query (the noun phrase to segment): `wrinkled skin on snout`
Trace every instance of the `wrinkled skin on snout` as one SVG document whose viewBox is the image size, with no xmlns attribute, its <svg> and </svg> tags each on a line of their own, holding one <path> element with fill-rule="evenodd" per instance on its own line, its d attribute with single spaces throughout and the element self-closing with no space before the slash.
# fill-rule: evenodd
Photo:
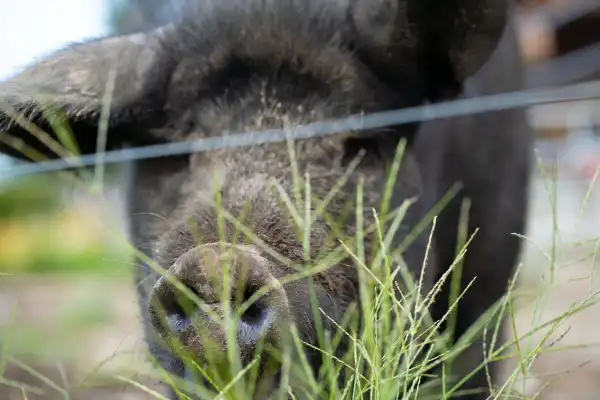
<svg viewBox="0 0 600 400">
<path fill-rule="evenodd" d="M 423 287 L 426 291 L 454 261 L 462 199 L 470 199 L 468 234 L 478 230 L 463 263 L 463 287 L 472 284 L 458 309 L 456 338 L 504 294 L 521 247 L 515 234 L 525 230 L 531 135 L 520 109 L 459 118 L 335 134 L 288 143 L 272 143 L 136 161 L 130 177 L 129 211 L 132 241 L 157 265 L 154 269 L 147 263 L 135 273 L 147 343 L 152 354 L 167 371 L 183 378 L 187 372 L 179 351 L 185 350 L 200 366 L 210 358 L 222 363 L 227 361 L 226 330 L 219 322 L 231 300 L 233 311 L 262 289 L 269 289 L 241 313 L 234 336 L 244 366 L 263 343 L 276 349 L 284 348 L 293 325 L 306 343 L 317 347 L 317 327 L 310 300 L 313 296 L 325 315 L 321 328 L 331 333 L 358 301 L 357 265 L 348 253 L 331 261 L 342 240 L 356 237 L 357 186 L 361 186 L 364 227 L 375 224 L 372 209 L 380 210 L 386 177 L 400 143 L 407 143 L 390 201 L 392 211 L 408 200 L 413 201 L 392 244 L 396 247 L 455 183 L 462 188 L 439 216 Z M 192 2 L 184 20 L 147 33 L 98 39 L 66 48 L 40 61 L 0 85 L 1 102 L 47 129 L 40 112 L 48 103 L 65 111 L 82 153 L 94 153 L 100 112 L 108 77 L 115 76 L 108 135 L 108 149 L 213 137 L 239 132 L 267 130 L 481 94 L 521 89 L 521 64 L 506 0 L 452 0 L 443 3 L 419 0 L 210 0 Z M 9 112 L 0 113 L 0 128 L 18 140 L 0 141 L 1 152 L 22 158 L 25 145 L 53 158 L 55 154 L 13 121 Z M 416 278 L 421 269 L 430 231 L 426 224 L 401 256 Z M 303 190 L 310 184 L 312 222 L 305 235 L 289 205 L 306 202 L 295 197 L 295 167 Z M 258 376 L 263 398 L 280 383 L 279 364 L 264 356 Z M 474 341 L 457 363 L 456 374 L 466 374 L 480 365 L 484 338 Z M 487 398 L 486 370 L 481 370 L 470 379 L 467 388 L 484 388 L 484 392 L 462 398 Z M 303 268 L 328 261 L 333 265 L 309 278 L 285 279 Z M 431 312 L 440 319 L 447 310 L 448 287 L 444 287 Z M 305 354 L 316 375 L 321 364 L 320 353 L 306 345 Z M 366 263 L 377 239 L 372 232 L 364 237 Z M 195 295 L 197 302 L 183 302 L 185 293 Z M 236 219 L 248 229 L 240 235 Z"/>
</svg>

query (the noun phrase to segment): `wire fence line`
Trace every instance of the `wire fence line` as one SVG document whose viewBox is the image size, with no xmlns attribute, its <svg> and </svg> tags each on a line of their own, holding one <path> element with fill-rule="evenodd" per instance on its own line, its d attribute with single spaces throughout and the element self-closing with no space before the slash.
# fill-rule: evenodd
<svg viewBox="0 0 600 400">
<path fill-rule="evenodd" d="M 284 129 L 230 134 L 196 140 L 129 148 L 105 152 L 13 166 L 0 164 L 0 175 L 9 179 L 35 174 L 57 171 L 75 167 L 87 167 L 97 165 L 100 161 L 104 164 L 116 164 L 130 161 L 186 154 L 198 152 L 284 141 L 289 138 L 295 140 L 334 134 L 349 130 L 357 131 L 394 125 L 427 121 L 442 118 L 463 116 L 472 114 L 553 103 L 600 98 L 600 80 L 581 84 L 567 84 L 586 77 L 600 70 L 596 61 L 600 52 L 600 45 L 592 45 L 567 55 L 527 68 L 525 81 L 526 90 L 495 95 L 475 97 L 447 102 L 366 115 L 354 116 Z M 568 6 L 552 3 L 536 6 L 526 12 L 527 15 L 542 16 L 555 30 L 600 8 L 600 3 L 596 0 L 579 0 Z M 547 86 L 566 85 L 548 89 Z"/>
<path fill-rule="evenodd" d="M 600 98 L 600 80 L 550 88 L 525 90 L 485 96 L 479 96 L 445 102 L 376 113 L 365 115 L 355 115 L 343 118 L 287 128 L 231 134 L 193 140 L 122 149 L 105 152 L 25 164 L 0 169 L 0 174 L 5 174 L 9 179 L 34 174 L 57 171 L 77 167 L 87 167 L 95 165 L 99 160 L 98 154 L 102 154 L 101 159 L 106 164 L 122 163 L 130 161 L 179 155 L 230 148 L 243 147 L 261 144 L 306 139 L 340 133 L 346 131 L 358 131 L 396 125 L 429 121 L 437 119 L 464 116 L 481 113 L 560 102 L 586 100 Z"/>
</svg>

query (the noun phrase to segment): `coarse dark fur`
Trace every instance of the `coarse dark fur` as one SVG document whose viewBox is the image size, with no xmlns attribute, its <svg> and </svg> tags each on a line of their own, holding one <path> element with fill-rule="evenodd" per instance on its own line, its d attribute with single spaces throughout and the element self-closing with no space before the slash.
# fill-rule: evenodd
<svg viewBox="0 0 600 400">
<path fill-rule="evenodd" d="M 522 86 L 522 67 L 515 35 L 506 15 L 509 5 L 500 1 L 455 0 L 446 2 L 373 0 L 219 0 L 198 2 L 198 11 L 188 13 L 185 21 L 152 33 L 90 41 L 52 55 L 0 86 L 0 98 L 37 121 L 40 100 L 51 100 L 66 110 L 83 153 L 94 152 L 97 123 L 109 70 L 118 63 L 108 139 L 109 148 L 141 145 L 292 126 L 355 114 L 388 110 L 456 97 L 519 90 Z M 514 234 L 524 232 L 532 136 L 521 109 L 361 132 L 348 132 L 294 143 L 298 170 L 310 177 L 312 196 L 323 199 L 359 153 L 363 159 L 325 210 L 329 215 L 346 218 L 341 230 L 350 237 L 356 231 L 352 212 L 358 182 L 364 182 L 365 227 L 374 222 L 370 209 L 379 207 L 386 174 L 401 138 L 410 140 L 390 203 L 396 209 L 407 199 L 419 199 L 409 210 L 395 241 L 397 245 L 454 183 L 462 184 L 462 191 L 439 217 L 425 288 L 429 288 L 455 259 L 459 214 L 463 198 L 470 198 L 469 232 L 479 229 L 464 261 L 463 284 L 477 278 L 461 303 L 456 334 L 457 338 L 505 292 L 521 247 Z M 235 217 L 244 214 L 244 221 L 261 240 L 292 262 L 303 263 L 306 258 L 292 216 L 285 210 L 271 185 L 274 181 L 293 194 L 292 168 L 286 142 L 136 162 L 132 180 L 129 207 L 133 243 L 164 268 L 189 265 L 188 252 L 198 246 L 197 230 L 201 233 L 201 245 L 219 242 L 212 192 L 217 188 L 226 211 Z M 339 322 L 348 305 L 357 298 L 357 280 L 354 262 L 349 257 L 315 278 L 317 299 L 326 313 Z M 183 365 L 158 343 L 158 324 L 148 305 L 150 293 L 164 297 L 168 290 L 156 283 L 159 277 L 147 268 L 138 269 L 136 279 L 148 345 L 166 370 L 183 375 Z M 317 344 L 306 280 L 284 285 L 283 299 L 304 340 Z M 255 276 L 280 278 L 291 273 L 293 269 L 251 243 L 238 252 L 252 252 Z M 310 230 L 311 261 L 326 257 L 336 243 L 330 221 L 320 216 Z M 402 255 L 415 275 L 420 271 L 427 243 L 427 228 Z M 483 359 L 482 340 L 473 344 L 455 365 L 459 373 L 470 373 Z M 5 118 L 3 126 L 27 144 L 48 154 L 42 145 Z M 431 310 L 436 318 L 444 316 L 448 294 L 443 292 Z M 468 387 L 488 387 L 484 369 L 473 376 Z M 196 337 L 185 331 L 182 340 L 202 356 Z M 203 288 L 196 274 L 184 282 L 194 289 Z M 10 155 L 23 157 L 16 149 L 0 144 L 0 150 Z M 318 352 L 307 351 L 313 367 L 319 369 Z M 228 241 L 233 241 L 233 224 L 224 226 Z M 365 248 L 371 249 L 373 237 L 365 237 Z M 489 394 L 466 395 L 462 398 L 486 398 Z"/>
</svg>

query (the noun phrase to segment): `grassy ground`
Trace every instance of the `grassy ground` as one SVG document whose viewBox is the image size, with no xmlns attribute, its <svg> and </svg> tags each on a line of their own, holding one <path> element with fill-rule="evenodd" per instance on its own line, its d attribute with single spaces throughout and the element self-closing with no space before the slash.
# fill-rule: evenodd
<svg viewBox="0 0 600 400">
<path fill-rule="evenodd" d="M 56 190 L 56 186 L 44 179 L 3 186 L 0 196 L 0 399 L 113 399 L 118 400 L 151 398 L 148 394 L 115 377 L 133 379 L 148 367 L 142 344 L 137 305 L 134 296 L 129 259 L 124 247 L 101 228 L 102 214 L 96 205 L 80 198 L 77 204 L 70 203 L 64 208 L 64 192 Z"/>
<path fill-rule="evenodd" d="M 146 378 L 151 368 L 145 357 L 132 282 L 125 252 L 99 227 L 105 219 L 82 207 L 43 213 L 14 213 L 4 217 L 0 225 L 0 383 L 0 399 L 62 399 L 119 400 L 160 398 L 151 379 Z M 599 392 L 600 358 L 593 349 L 600 334 L 600 323 L 594 322 L 594 304 L 588 302 L 595 296 L 593 276 L 597 248 L 592 236 L 586 246 L 574 246 L 572 238 L 581 238 L 582 228 L 550 222 L 552 231 L 561 231 L 562 235 L 547 235 L 547 221 L 575 221 L 575 216 L 563 194 L 561 217 L 555 218 L 543 184 L 536 180 L 531 219 L 533 236 L 528 241 L 522 277 L 517 288 L 525 291 L 515 298 L 507 330 L 521 338 L 534 328 L 532 321 L 536 317 L 536 326 L 551 320 L 551 326 L 535 334 L 533 342 L 516 346 L 517 356 L 504 362 L 505 379 L 512 381 L 525 398 L 557 399 L 566 394 L 570 398 L 585 399 Z M 385 294 L 390 282 L 382 277 L 378 291 L 376 284 L 366 289 L 372 294 L 370 317 L 372 323 L 355 337 L 354 355 L 346 365 L 368 367 L 369 373 L 362 378 L 359 373 L 350 379 L 350 387 L 360 384 L 373 389 L 381 399 L 400 385 L 404 385 L 407 400 L 427 391 L 419 386 L 427 365 L 436 361 L 413 343 L 418 329 L 415 324 L 423 311 L 417 306 L 403 326 L 395 325 L 386 319 L 385 307 L 400 308 Z M 553 323 L 582 305 L 593 305 L 577 317 Z M 402 355 L 411 361 L 399 370 L 390 367 L 398 362 L 387 354 Z M 585 349 L 556 350 L 566 342 L 569 346 L 586 345 Z M 549 271 L 556 266 L 557 271 L 552 284 L 548 284 Z M 438 398 L 449 395 L 452 388 L 444 388 Z M 504 399 L 509 392 L 505 389 L 495 397 Z M 586 230 L 593 218 L 586 214 Z M 416 354 L 425 355 L 425 362 L 417 360 Z M 314 389 L 322 382 L 307 382 Z M 360 398 L 355 392 L 345 398 Z M 339 367 L 337 360 L 331 358 L 330 363 Z M 131 382 L 149 385 L 143 388 Z M 542 307 L 537 306 L 541 294 Z M 538 393 L 546 383 L 550 385 Z"/>
<path fill-rule="evenodd" d="M 531 357 L 515 357 L 506 361 L 504 367 L 505 380 L 516 372 L 515 387 L 527 398 L 537 398 L 541 400 L 573 399 L 584 400 L 596 399 L 600 390 L 600 321 L 597 317 L 600 307 L 597 300 L 600 289 L 600 282 L 597 278 L 598 274 L 598 266 L 594 267 L 592 263 L 580 260 L 557 269 L 554 283 L 549 282 L 549 277 L 545 276 L 541 284 L 532 282 L 522 284 L 523 288 L 532 289 L 530 293 L 514 312 L 514 330 L 521 339 L 519 344 L 522 354 L 534 350 Z M 533 326 L 541 326 L 551 322 L 530 336 L 526 335 Z M 535 350 L 538 343 L 543 343 L 539 350 Z M 535 297 L 542 297 L 541 301 L 536 301 Z"/>
<path fill-rule="evenodd" d="M 71 399 L 84 398 L 96 399 L 121 398 L 116 396 L 116 392 L 124 392 L 124 382 L 114 381 L 115 376 L 134 378 L 149 367 L 145 362 L 137 308 L 131 280 L 124 277 L 106 277 L 100 274 L 70 274 L 34 275 L 2 278 L 0 284 L 0 311 L 3 360 L 7 365 L 3 377 L 4 385 L 0 385 L 0 399 L 24 398 L 22 392 L 11 383 L 25 383 L 36 388 L 27 393 L 30 399 L 66 398 L 54 385 L 69 388 Z M 123 395 L 123 399 L 141 398 L 142 391 L 129 388 Z M 77 387 L 93 387 L 97 385 L 105 389 L 84 390 Z M 139 397 L 130 397 L 137 392 Z"/>
</svg>

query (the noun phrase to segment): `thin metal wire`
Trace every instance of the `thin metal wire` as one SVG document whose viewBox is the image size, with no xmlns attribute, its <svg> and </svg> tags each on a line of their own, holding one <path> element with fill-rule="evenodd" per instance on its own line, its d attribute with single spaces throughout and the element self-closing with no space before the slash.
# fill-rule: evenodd
<svg viewBox="0 0 600 400">
<path fill-rule="evenodd" d="M 528 68 L 526 80 L 529 90 L 486 96 L 475 97 L 430 105 L 402 109 L 367 115 L 356 115 L 340 119 L 321 122 L 279 130 L 272 130 L 230 134 L 191 141 L 186 141 L 117 150 L 103 153 L 103 162 L 108 164 L 191 153 L 285 141 L 289 138 L 295 140 L 334 134 L 350 130 L 356 131 L 401 124 L 427 121 L 442 118 L 464 116 L 478 113 L 567 101 L 582 100 L 600 98 L 600 81 L 596 81 L 559 87 L 539 89 L 543 86 L 562 84 L 583 78 L 600 70 L 595 61 L 600 53 L 600 45 L 592 45 L 562 57 Z M 97 153 L 88 155 L 6 167 L 0 167 L 0 175 L 10 179 L 29 175 L 57 171 L 70 168 L 74 165 L 90 167 L 97 164 Z M 551 3 L 538 6 L 526 13 L 529 15 L 541 15 L 556 29 L 600 8 L 598 0 L 581 0 L 567 7 Z"/>
<path fill-rule="evenodd" d="M 589 82 L 544 89 L 535 89 L 484 96 L 480 96 L 440 103 L 364 115 L 356 115 L 340 119 L 320 122 L 283 129 L 260 131 L 232 134 L 194 140 L 117 150 L 104 153 L 104 162 L 108 164 L 216 150 L 292 140 L 305 139 L 348 131 L 356 131 L 409 123 L 429 121 L 442 118 L 455 117 L 536 105 L 560 102 L 600 98 L 600 81 Z M 6 174 L 9 179 L 23 176 L 72 168 L 74 164 L 82 166 L 93 166 L 97 161 L 97 154 L 32 163 L 0 169 L 0 174 Z"/>
</svg>

